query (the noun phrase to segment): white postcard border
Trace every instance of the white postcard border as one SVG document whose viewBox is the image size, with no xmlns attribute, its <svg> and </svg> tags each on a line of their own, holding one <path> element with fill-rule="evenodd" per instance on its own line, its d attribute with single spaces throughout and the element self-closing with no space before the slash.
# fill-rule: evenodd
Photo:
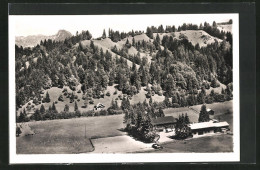
<svg viewBox="0 0 260 170">
<path fill-rule="evenodd" d="M 233 21 L 233 27 L 232 25 L 233 33 L 233 125 L 233 129 L 234 152 L 230 153 L 147 153 L 125 154 L 92 154 L 88 153 L 84 154 L 26 154 L 16 154 L 16 136 L 15 131 L 16 127 L 15 118 L 15 59 L 15 15 L 9 15 L 9 158 L 10 164 L 47 163 L 104 163 L 137 162 L 233 162 L 240 161 L 240 118 L 239 85 L 239 18 L 239 14 L 226 14 L 229 19 L 230 17 Z M 174 14 L 168 14 L 166 15 L 172 15 L 174 18 Z"/>
</svg>

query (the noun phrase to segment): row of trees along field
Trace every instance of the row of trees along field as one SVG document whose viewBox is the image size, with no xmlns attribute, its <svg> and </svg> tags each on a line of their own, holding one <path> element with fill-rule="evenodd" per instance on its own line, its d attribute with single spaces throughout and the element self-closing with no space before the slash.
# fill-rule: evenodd
<svg viewBox="0 0 260 170">
<path fill-rule="evenodd" d="M 41 101 L 41 93 L 46 89 L 53 87 L 62 88 L 67 85 L 72 91 L 76 91 L 76 86 L 81 84 L 81 90 L 91 98 L 100 98 L 107 86 L 117 84 L 116 88 L 129 96 L 133 96 L 139 92 L 142 86 L 147 86 L 148 88 L 146 97 L 150 98 L 154 94 L 165 95 L 167 100 L 173 98 L 176 92 L 183 98 L 179 100 L 193 98 L 194 102 L 189 103 L 197 103 L 198 98 L 204 98 L 199 95 L 199 91 L 203 88 L 218 87 L 220 82 L 230 86 L 226 93 L 231 97 L 232 83 L 232 49 L 227 47 L 226 40 L 220 43 L 216 42 L 205 47 L 195 47 L 186 39 L 177 40 L 170 37 L 164 37 L 162 43 L 159 37 L 152 43 L 148 41 L 136 42 L 140 50 L 144 50 L 148 48 L 152 49 L 153 54 L 151 63 L 144 57 L 133 60 L 130 55 L 126 54 L 114 57 L 109 52 L 99 48 L 91 41 L 90 46 L 83 46 L 81 40 L 90 40 L 92 37 L 88 30 L 83 32 L 65 40 L 57 42 L 50 40 L 44 41 L 40 44 L 32 48 L 15 47 L 16 71 L 16 101 L 17 109 L 30 100 L 36 99 Z M 127 59 L 134 61 L 130 67 L 127 63 Z M 157 50 L 156 43 L 161 45 Z M 148 85 L 152 85 L 150 91 Z M 164 46 L 163 51 L 160 47 Z M 126 51 L 129 47 L 125 46 Z"/>
</svg>

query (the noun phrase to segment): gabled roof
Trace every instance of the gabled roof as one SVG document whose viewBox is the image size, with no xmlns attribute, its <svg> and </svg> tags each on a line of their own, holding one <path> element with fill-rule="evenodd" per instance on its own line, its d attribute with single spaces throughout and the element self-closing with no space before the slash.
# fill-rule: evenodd
<svg viewBox="0 0 260 170">
<path fill-rule="evenodd" d="M 174 117 L 170 116 L 167 116 L 163 117 L 154 118 L 151 120 L 151 124 L 154 125 L 161 125 L 168 124 L 172 124 L 176 123 L 176 119 Z"/>
<path fill-rule="evenodd" d="M 218 127 L 225 127 L 230 125 L 225 121 L 223 122 L 218 122 L 214 123 L 213 121 L 208 121 L 210 122 L 202 122 L 198 123 L 190 124 L 190 128 L 193 130 L 194 129 L 201 129 L 205 128 Z"/>
</svg>

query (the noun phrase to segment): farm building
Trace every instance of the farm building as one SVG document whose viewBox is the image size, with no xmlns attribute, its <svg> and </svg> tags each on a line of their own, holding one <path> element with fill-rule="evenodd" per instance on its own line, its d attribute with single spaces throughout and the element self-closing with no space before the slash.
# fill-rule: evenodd
<svg viewBox="0 0 260 170">
<path fill-rule="evenodd" d="M 102 103 L 98 103 L 95 107 L 94 105 L 94 111 L 96 111 L 100 110 L 105 107 Z"/>
<path fill-rule="evenodd" d="M 175 118 L 171 116 L 164 116 L 166 117 L 161 117 L 155 118 L 151 120 L 151 124 L 153 125 L 154 130 L 162 131 L 164 129 L 169 128 L 173 129 L 175 124 L 177 123 L 175 122 L 177 122 Z"/>
<path fill-rule="evenodd" d="M 217 132 L 221 132 L 227 129 L 228 129 L 229 125 L 227 122 L 219 122 L 215 120 L 211 120 L 208 122 L 203 122 L 191 124 L 190 125 L 191 130 L 193 137 L 198 137 L 202 135 L 211 134 L 213 134 Z"/>
<path fill-rule="evenodd" d="M 207 111 L 209 114 L 210 115 L 214 115 L 214 110 L 213 110 L 209 108 L 208 107 Z"/>
</svg>

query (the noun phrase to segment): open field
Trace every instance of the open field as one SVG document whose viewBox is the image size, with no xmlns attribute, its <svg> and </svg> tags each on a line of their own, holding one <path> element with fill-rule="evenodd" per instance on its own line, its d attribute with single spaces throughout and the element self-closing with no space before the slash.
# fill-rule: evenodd
<svg viewBox="0 0 260 170">
<path fill-rule="evenodd" d="M 230 125 L 231 127 L 233 124 L 233 100 L 229 101 L 228 101 L 221 103 L 206 104 L 206 107 L 211 109 L 215 111 L 215 115 L 213 116 L 209 116 L 212 118 L 216 118 L 221 120 L 219 121 L 227 121 Z M 170 108 L 164 109 L 164 111 L 165 115 L 170 116 L 172 116 L 176 118 L 183 113 L 184 115 L 186 112 L 189 117 L 191 122 L 198 122 L 199 114 L 202 105 L 198 105 L 194 106 L 192 106 L 190 107 L 197 111 L 198 112 L 193 111 L 193 110 L 186 107 L 178 108 Z"/>
<path fill-rule="evenodd" d="M 138 141 L 127 135 L 122 135 L 124 136 L 119 136 L 103 138 L 94 139 L 92 140 L 94 147 L 95 145 L 95 150 L 92 152 L 90 153 L 130 153 L 138 151 L 152 150 L 152 144 L 154 143 L 144 143 L 140 141 Z"/>
<path fill-rule="evenodd" d="M 162 150 L 154 150 L 144 151 L 142 152 L 151 153 L 183 153 L 188 152 L 188 153 L 192 152 L 201 153 L 205 153 L 224 152 L 232 152 L 233 150 L 233 135 L 221 134 L 220 135 L 208 136 L 198 138 L 194 138 L 187 140 L 174 140 L 171 142 L 166 143 L 162 144 L 163 148 Z"/>
<path fill-rule="evenodd" d="M 190 122 L 198 122 L 199 114 L 190 109 L 186 107 L 182 108 L 170 108 L 164 109 L 165 116 L 172 116 L 176 118 L 178 118 L 180 114 L 181 116 L 182 112 L 183 114 L 187 113 L 188 117 L 189 115 Z"/>
<path fill-rule="evenodd" d="M 34 135 L 17 137 L 16 139 L 17 145 L 17 154 L 31 154 L 72 153 L 84 153 L 93 151 L 93 148 L 88 138 L 92 138 L 95 149 L 95 152 L 106 152 L 110 147 L 109 152 L 119 152 L 118 147 L 119 145 L 128 146 L 120 152 L 134 152 L 146 150 L 151 146 L 135 140 L 128 136 L 121 130 L 124 128 L 123 119 L 124 115 L 110 115 L 112 116 L 91 117 L 77 118 L 61 120 L 55 120 L 31 122 L 24 123 L 29 125 L 34 133 Z M 166 148 L 169 147 L 168 152 L 209 152 L 213 151 L 217 152 L 226 151 L 230 151 L 230 146 L 232 149 L 232 137 L 228 135 L 221 136 L 205 137 L 197 139 L 190 139 L 184 145 L 181 141 L 171 142 L 171 144 L 164 144 Z M 221 119 L 221 121 L 227 121 L 230 125 L 232 131 L 233 118 L 232 111 L 233 113 L 232 105 L 232 101 L 221 103 L 208 104 L 207 107 L 213 109 L 216 113 L 215 118 Z M 177 118 L 180 113 L 187 113 L 191 121 L 197 122 L 199 115 L 190 109 L 188 108 L 169 108 L 171 109 L 164 109 L 165 115 L 171 115 Z M 201 105 L 193 106 L 194 109 L 200 110 Z M 195 150 L 197 145 L 199 146 L 200 150 Z M 230 113 L 226 114 L 227 109 L 231 111 Z M 86 128 L 86 139 L 85 136 L 85 126 Z"/>
<path fill-rule="evenodd" d="M 119 130 L 124 127 L 123 122 L 123 115 L 112 115 L 114 116 L 96 117 L 78 118 L 63 120 L 40 121 L 36 122 L 27 122 L 31 128 L 35 133 L 35 135 L 18 137 L 16 138 L 17 146 L 17 154 L 32 154 L 49 153 L 47 154 L 56 153 L 76 153 L 89 152 L 93 150 L 92 146 L 87 138 L 96 138 L 112 136 L 118 136 L 123 135 L 126 133 Z M 85 137 L 85 125 L 86 127 L 86 140 Z"/>
<path fill-rule="evenodd" d="M 206 106 L 211 109 L 215 111 L 215 114 L 212 116 L 209 117 L 216 119 L 220 121 L 226 121 L 228 122 L 230 126 L 229 126 L 231 131 L 233 131 L 233 114 L 237 114 L 238 113 L 233 113 L 233 100 L 229 101 L 227 101 L 222 103 L 218 103 L 208 104 Z M 197 106 L 192 106 L 192 108 L 198 111 L 200 111 L 201 107 L 201 105 L 195 105 Z"/>
</svg>

